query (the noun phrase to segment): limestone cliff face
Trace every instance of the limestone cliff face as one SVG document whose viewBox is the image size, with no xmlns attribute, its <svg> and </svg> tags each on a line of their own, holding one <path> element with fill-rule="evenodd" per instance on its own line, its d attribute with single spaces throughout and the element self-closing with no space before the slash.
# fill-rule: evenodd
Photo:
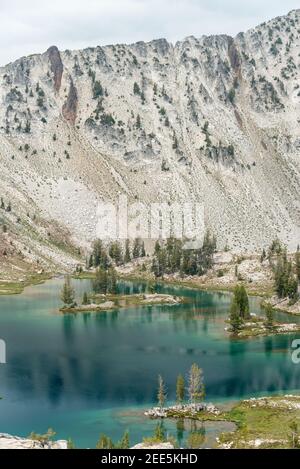
<svg viewBox="0 0 300 469">
<path fill-rule="evenodd" d="M 217 234 L 220 248 L 226 244 L 237 250 L 261 248 L 277 235 L 294 248 L 299 241 L 300 199 L 300 79 L 299 75 L 300 9 L 232 38 L 228 36 L 190 37 L 173 45 L 164 39 L 127 45 L 116 45 L 61 52 L 53 46 L 44 54 L 23 58 L 0 69 L 0 194 L 11 201 L 22 219 L 30 206 L 46 220 L 55 220 L 73 235 L 74 241 L 86 246 L 95 236 L 95 209 L 98 201 L 104 199 L 115 200 L 119 193 L 126 193 L 131 201 L 201 201 L 205 206 L 206 222 Z"/>
</svg>

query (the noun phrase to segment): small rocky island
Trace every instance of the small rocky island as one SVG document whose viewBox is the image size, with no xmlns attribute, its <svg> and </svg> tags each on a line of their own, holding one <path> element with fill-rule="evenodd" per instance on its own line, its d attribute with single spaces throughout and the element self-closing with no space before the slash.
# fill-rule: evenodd
<svg viewBox="0 0 300 469">
<path fill-rule="evenodd" d="M 237 285 L 234 291 L 234 295 L 231 303 L 229 319 L 227 321 L 230 325 L 224 329 L 230 333 L 232 337 L 243 338 L 249 338 L 259 336 L 267 336 L 277 334 L 282 334 L 300 332 L 300 324 L 286 323 L 282 323 L 274 320 L 274 310 L 271 304 L 265 303 L 262 304 L 265 312 L 265 317 L 261 317 L 250 313 L 249 308 L 249 299 L 245 287 L 242 285 Z"/>
<path fill-rule="evenodd" d="M 251 317 L 248 321 L 244 322 L 240 329 L 234 332 L 229 328 L 224 329 L 231 332 L 233 336 L 240 338 L 249 338 L 257 336 L 267 336 L 277 334 L 285 334 L 289 333 L 300 332 L 300 325 L 292 323 L 285 323 L 273 322 L 272 325 L 268 325 L 264 319 L 253 315 Z"/>
<path fill-rule="evenodd" d="M 145 411 L 144 415 L 153 419 L 170 418 L 185 418 L 189 419 L 193 418 L 195 419 L 199 418 L 199 420 L 204 419 L 204 417 L 208 417 L 219 416 L 221 413 L 217 407 L 212 404 L 200 403 L 192 403 L 188 404 L 180 404 L 164 408 L 158 407 L 154 407 L 146 411 Z"/>
<path fill-rule="evenodd" d="M 106 311 L 124 308 L 134 306 L 169 305 L 167 306 L 177 305 L 184 302 L 184 298 L 171 295 L 159 294 L 133 294 L 131 295 L 94 295 L 89 298 L 87 304 L 78 305 L 75 303 L 60 308 L 60 311 L 64 313 L 96 312 Z"/>
</svg>

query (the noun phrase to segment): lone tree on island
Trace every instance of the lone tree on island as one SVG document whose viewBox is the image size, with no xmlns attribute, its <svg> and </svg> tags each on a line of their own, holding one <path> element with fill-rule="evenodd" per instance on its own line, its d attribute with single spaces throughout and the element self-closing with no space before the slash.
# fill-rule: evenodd
<svg viewBox="0 0 300 469">
<path fill-rule="evenodd" d="M 242 325 L 244 320 L 250 319 L 249 299 L 245 287 L 242 285 L 237 285 L 234 291 L 234 295 L 231 303 L 230 312 L 230 316 L 229 318 L 231 327 L 233 332 L 237 332 Z"/>
<path fill-rule="evenodd" d="M 62 302 L 66 305 L 70 305 L 74 303 L 75 299 L 75 292 L 71 284 L 71 281 L 69 276 L 67 276 L 66 275 L 65 280 L 61 293 L 61 298 Z"/>
<path fill-rule="evenodd" d="M 239 309 L 237 301 L 235 297 L 234 297 L 231 304 L 230 311 L 230 323 L 232 331 L 235 333 L 240 329 L 243 321 L 242 320 L 239 313 Z"/>
</svg>

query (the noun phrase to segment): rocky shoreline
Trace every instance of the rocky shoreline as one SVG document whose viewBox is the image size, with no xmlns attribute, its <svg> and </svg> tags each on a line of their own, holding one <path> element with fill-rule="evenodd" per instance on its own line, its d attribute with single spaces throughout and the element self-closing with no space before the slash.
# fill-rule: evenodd
<svg viewBox="0 0 300 469">
<path fill-rule="evenodd" d="M 171 295 L 154 293 L 156 294 L 121 295 L 97 295 L 93 297 L 93 301 L 98 300 L 100 303 L 93 302 L 87 305 L 68 306 L 60 308 L 60 312 L 65 313 L 95 312 L 106 311 L 133 306 L 139 306 L 164 305 L 169 306 L 181 304 L 185 301 L 184 298 Z"/>
<path fill-rule="evenodd" d="M 201 417 L 201 412 L 204 416 L 204 414 L 210 414 L 214 416 L 217 416 L 221 414 L 220 410 L 217 407 L 210 403 L 209 404 L 203 403 L 195 403 L 189 404 L 176 405 L 164 408 L 155 407 L 144 412 L 145 416 L 155 419 L 175 417 L 182 418 L 180 417 L 186 418 Z"/>
<path fill-rule="evenodd" d="M 39 441 L 27 438 L 23 438 L 2 433 L 0 435 L 0 450 L 5 449 L 39 449 L 37 450 L 44 449 L 68 449 L 68 443 L 66 440 L 50 441 L 43 443 Z"/>
</svg>

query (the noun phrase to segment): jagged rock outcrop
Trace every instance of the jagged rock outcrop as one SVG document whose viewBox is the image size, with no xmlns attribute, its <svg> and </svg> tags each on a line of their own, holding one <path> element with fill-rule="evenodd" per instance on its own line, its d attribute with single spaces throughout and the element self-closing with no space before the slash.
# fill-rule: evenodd
<svg viewBox="0 0 300 469">
<path fill-rule="evenodd" d="M 190 37 L 173 45 L 164 39 L 127 45 L 116 45 L 61 52 L 52 47 L 44 54 L 21 59 L 0 69 L 0 195 L 12 204 L 12 214 L 2 213 L 3 223 L 17 227 L 16 220 L 20 219 L 18 240 L 22 240 L 22 232 L 28 212 L 37 214 L 35 220 L 41 219 L 48 223 L 53 220 L 71 235 L 73 243 L 86 248 L 96 236 L 96 205 L 102 200 L 116 201 L 119 194 L 127 194 L 129 202 L 202 202 L 205 208 L 205 223 L 216 233 L 220 249 L 226 245 L 237 251 L 261 249 L 278 236 L 294 250 L 299 242 L 300 198 L 299 188 L 300 176 L 300 78 L 299 74 L 300 10 L 294 10 L 284 17 L 276 18 L 234 38 L 228 36 Z M 39 239 L 47 240 L 47 231 L 37 226 L 33 222 L 31 227 L 39 231 Z M 46 258 L 53 247 L 50 241 Z"/>
<path fill-rule="evenodd" d="M 63 72 L 64 69 L 59 50 L 56 46 L 51 46 L 48 50 L 47 52 L 49 57 L 49 59 L 51 66 L 51 70 L 53 74 L 54 82 L 54 87 L 57 92 L 59 92 L 61 85 L 62 78 Z"/>
</svg>

